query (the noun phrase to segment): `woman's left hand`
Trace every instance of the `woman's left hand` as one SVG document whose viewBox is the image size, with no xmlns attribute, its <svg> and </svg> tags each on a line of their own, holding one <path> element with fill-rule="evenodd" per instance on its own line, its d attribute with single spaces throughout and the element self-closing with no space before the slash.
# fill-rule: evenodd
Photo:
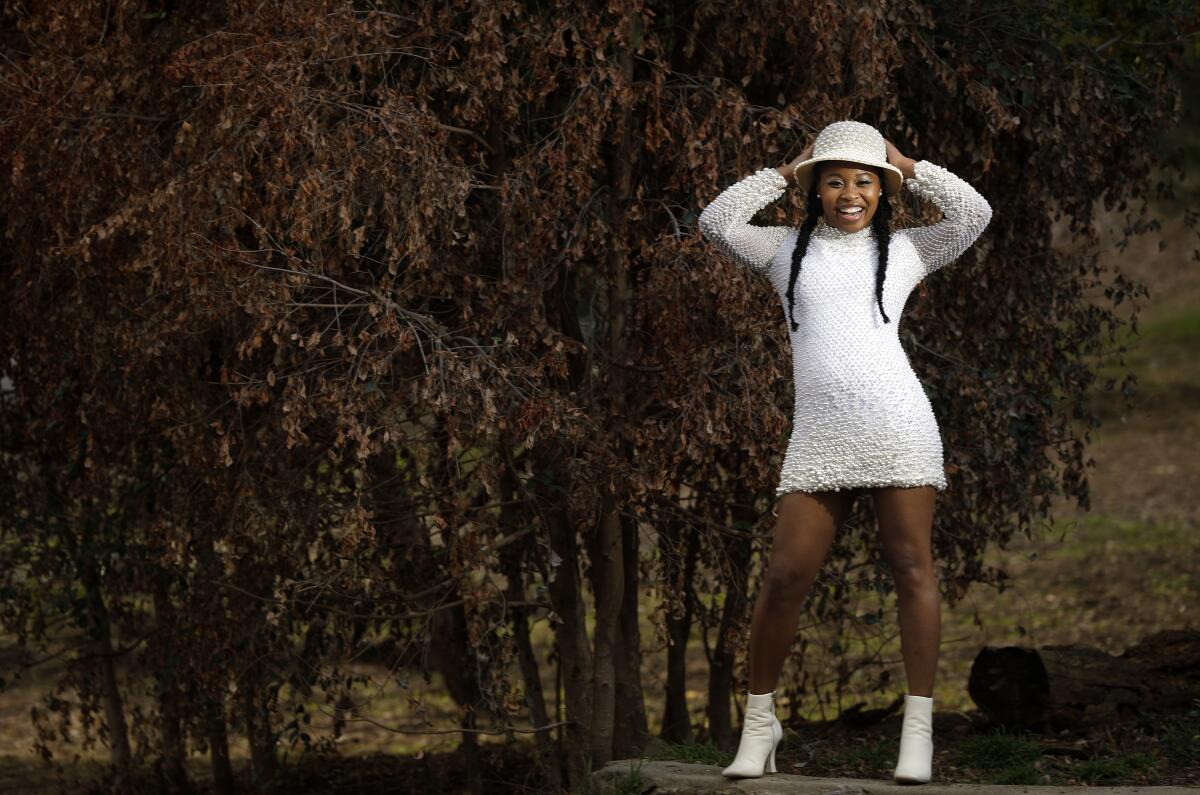
<svg viewBox="0 0 1200 795">
<path fill-rule="evenodd" d="M 906 179 L 912 179 L 916 177 L 913 168 L 915 161 L 903 155 L 891 141 L 885 138 L 886 154 L 888 162 L 900 169 Z"/>
</svg>

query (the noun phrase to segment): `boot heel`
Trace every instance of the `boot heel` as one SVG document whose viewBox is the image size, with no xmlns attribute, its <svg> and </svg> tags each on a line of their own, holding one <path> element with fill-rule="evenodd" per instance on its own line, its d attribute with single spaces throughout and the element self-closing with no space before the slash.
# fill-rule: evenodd
<svg viewBox="0 0 1200 795">
<path fill-rule="evenodd" d="M 773 747 L 766 764 L 765 772 L 776 773 L 775 754 L 775 748 Z"/>
</svg>

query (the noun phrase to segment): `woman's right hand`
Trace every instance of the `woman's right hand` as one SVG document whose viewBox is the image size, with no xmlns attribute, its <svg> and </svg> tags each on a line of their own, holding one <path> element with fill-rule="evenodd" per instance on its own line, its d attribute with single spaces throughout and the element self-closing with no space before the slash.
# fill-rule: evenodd
<svg viewBox="0 0 1200 795">
<path fill-rule="evenodd" d="M 777 167 L 778 172 L 791 184 L 794 184 L 794 170 L 797 165 L 811 158 L 813 150 L 813 143 L 810 143 L 796 158 L 783 166 Z"/>
</svg>

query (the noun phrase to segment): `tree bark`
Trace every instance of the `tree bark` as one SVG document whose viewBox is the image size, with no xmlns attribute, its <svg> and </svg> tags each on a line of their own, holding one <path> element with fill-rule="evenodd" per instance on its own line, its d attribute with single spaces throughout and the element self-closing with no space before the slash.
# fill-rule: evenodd
<svg viewBox="0 0 1200 795">
<path fill-rule="evenodd" d="M 713 744 L 720 748 L 728 747 L 735 742 L 730 706 L 735 674 L 735 640 L 744 625 L 748 610 L 747 593 L 751 545 L 741 540 L 728 541 L 723 535 L 721 543 L 721 553 L 727 562 L 728 578 L 718 635 L 713 650 L 710 670 L 708 716 L 710 737 Z M 751 527 L 757 517 L 747 511 L 734 509 L 732 518 L 736 527 Z M 739 494 L 737 504 L 748 505 L 753 503 L 751 495 Z"/>
<path fill-rule="evenodd" d="M 215 795 L 234 795 L 237 788 L 231 762 L 225 704 L 227 685 L 225 667 L 220 667 L 220 685 L 214 694 L 200 686 L 197 697 L 201 704 L 200 708 L 204 733 L 210 752 L 210 762 L 213 778 L 213 791 Z M 201 531 L 197 535 L 197 558 L 202 570 L 209 576 L 214 572 L 220 570 L 221 566 L 212 542 L 212 533 Z M 218 598 L 214 603 L 210 603 L 210 609 L 221 610 L 221 602 Z"/>
<path fill-rule="evenodd" d="M 606 508 L 595 534 L 590 556 L 595 602 L 595 617 L 593 671 L 593 709 L 591 729 L 591 759 L 594 770 L 612 760 L 615 710 L 615 670 L 614 655 L 622 601 L 623 581 L 620 520 L 610 500 L 605 499 Z"/>
<path fill-rule="evenodd" d="M 686 552 L 680 549 L 680 539 L 683 529 L 681 522 L 671 518 L 660 536 L 659 542 L 666 572 L 672 582 L 680 581 L 680 598 L 684 601 L 682 615 L 677 618 L 669 612 L 666 617 L 668 641 L 667 658 L 667 680 L 665 684 L 665 706 L 660 737 L 669 742 L 692 742 L 693 735 L 687 697 L 687 678 L 686 655 L 693 615 L 694 602 L 691 584 L 694 577 L 699 547 L 698 538 L 693 532 L 685 535 Z M 685 560 L 680 563 L 680 552 Z"/>
<path fill-rule="evenodd" d="M 482 702 L 477 663 L 469 638 L 468 616 L 462 603 L 434 612 L 430 621 L 430 656 L 434 665 L 441 673 L 447 690 L 459 708 L 464 770 L 468 790 L 474 795 L 482 795 L 484 785 L 481 752 L 478 735 L 478 712 Z M 422 532 L 419 542 L 423 555 L 431 562 L 434 558 L 432 546 L 427 535 Z M 462 543 L 458 538 L 456 528 L 448 527 L 445 531 L 446 546 L 449 550 Z M 459 580 L 454 580 L 449 596 L 450 601 L 461 601 L 462 595 Z M 444 477 L 440 470 L 445 467 L 446 457 L 442 455 L 434 466 L 436 480 L 441 481 Z M 450 576 L 450 572 L 439 572 L 439 576 Z"/>
<path fill-rule="evenodd" d="M 234 795 L 236 791 L 236 782 L 231 763 L 223 697 L 206 699 L 204 707 L 204 723 L 206 740 L 209 746 L 211 767 L 213 775 L 213 792 L 217 795 Z"/>
<path fill-rule="evenodd" d="M 176 678 L 179 671 L 166 665 L 160 658 L 155 664 L 155 673 L 159 706 L 159 731 L 161 748 L 159 763 L 164 791 L 176 793 L 187 793 L 191 791 L 185 768 L 186 751 L 185 740 L 182 728 L 182 715 L 180 693 Z M 168 640 L 168 629 L 172 624 L 172 607 L 166 583 L 160 578 L 155 580 L 154 589 L 155 622 L 160 634 L 159 651 L 163 651 L 173 645 L 173 640 Z"/>
<path fill-rule="evenodd" d="M 435 612 L 431 618 L 430 655 L 435 667 L 441 672 L 448 692 L 458 706 L 461 713 L 460 726 L 463 730 L 460 741 L 464 757 L 465 773 L 469 790 L 474 795 L 483 793 L 483 776 L 481 754 L 476 732 L 478 720 L 476 712 L 481 701 L 481 693 L 468 637 L 467 620 L 464 607 L 460 604 L 451 608 Z M 457 587 L 449 598 L 454 601 L 462 597 Z"/>
<path fill-rule="evenodd" d="M 527 607 L 513 607 L 511 619 L 530 719 L 534 728 L 550 724 L 537 658 L 531 641 Z M 501 561 L 507 581 L 507 597 L 514 602 L 526 601 L 526 584 L 522 566 L 531 561 L 532 536 L 527 536 L 520 541 L 510 544 L 501 551 Z M 563 792 L 562 770 L 550 729 L 542 729 L 534 734 L 537 747 L 537 762 L 550 793 Z M 504 527 L 517 528 L 520 521 L 527 521 L 517 512 L 517 483 L 510 464 L 506 462 L 499 476 L 502 499 L 501 513 Z"/>
<path fill-rule="evenodd" d="M 622 552 L 624 556 L 624 588 L 619 629 L 617 637 L 616 670 L 616 721 L 614 729 L 614 757 L 621 759 L 639 757 L 645 748 L 649 735 L 641 676 L 640 616 L 638 606 L 640 594 L 639 562 L 640 536 L 636 518 L 622 515 Z"/>
<path fill-rule="evenodd" d="M 87 559 L 80 568 L 84 585 L 92 640 L 90 645 L 92 656 L 100 677 L 100 690 L 109 737 L 112 764 L 120 771 L 128 771 L 131 761 L 131 751 L 123 708 L 123 700 L 118 683 L 112 642 L 110 617 L 103 597 L 101 582 L 94 563 Z"/>
<path fill-rule="evenodd" d="M 253 778 L 256 789 L 267 792 L 274 791 L 278 785 L 279 764 L 276 749 L 276 736 L 270 722 L 269 696 L 264 690 L 270 686 L 266 683 L 262 666 L 255 662 L 237 685 L 245 721 L 245 732 L 250 752 Z"/>
<path fill-rule="evenodd" d="M 613 489 L 604 492 L 600 522 L 591 553 L 596 611 L 592 740 L 592 764 L 597 768 L 614 758 L 618 719 L 617 698 L 617 678 L 627 678 L 628 661 L 618 636 L 625 631 L 621 612 L 629 606 L 626 584 L 624 533 L 620 510 L 627 496 L 625 488 Z M 608 310 L 607 349 L 611 361 L 620 365 L 628 361 L 627 319 L 634 300 L 630 277 L 630 258 L 627 240 L 629 203 L 631 199 L 633 163 L 636 152 L 632 95 L 626 93 L 617 122 L 618 144 L 609 154 L 608 167 L 609 181 Z M 612 421 L 611 426 L 619 460 L 630 461 L 634 447 L 634 429 L 628 425 L 629 373 L 618 365 L 607 368 Z M 624 19 L 625 43 L 616 58 L 624 86 L 632 86 L 634 78 L 634 52 L 641 40 L 640 14 L 631 10 Z M 633 632 L 629 640 L 637 647 L 636 570 L 633 574 Z M 637 737 L 627 737 L 625 742 L 637 742 Z M 633 554 L 636 567 L 636 545 Z"/>
<path fill-rule="evenodd" d="M 559 458 L 562 451 L 536 448 L 537 470 L 534 482 L 541 514 L 548 525 L 552 556 L 558 560 L 552 561 L 549 588 L 552 606 L 558 619 L 555 635 L 568 721 L 563 733 L 569 790 L 581 786 L 589 767 L 591 745 L 589 736 L 592 723 L 592 662 L 585 620 L 585 608 L 579 571 L 579 552 L 575 528 L 568 514 L 565 496 L 570 488 L 563 482 L 569 477 L 566 466 Z"/>
</svg>

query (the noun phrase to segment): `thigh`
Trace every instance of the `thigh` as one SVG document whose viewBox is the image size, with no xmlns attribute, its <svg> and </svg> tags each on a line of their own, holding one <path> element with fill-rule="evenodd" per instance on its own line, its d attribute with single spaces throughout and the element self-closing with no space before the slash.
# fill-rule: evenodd
<svg viewBox="0 0 1200 795">
<path fill-rule="evenodd" d="M 921 486 L 912 488 L 886 487 L 872 489 L 872 502 L 884 555 L 895 572 L 910 570 L 932 570 L 932 525 L 936 494 L 934 486 Z"/>
<path fill-rule="evenodd" d="M 837 529 L 843 525 L 848 517 L 858 490 L 850 490 L 809 492 L 795 491 L 783 494 L 776 503 L 777 517 L 774 527 L 770 567 L 778 571 L 799 568 L 818 568 L 834 539 Z"/>
</svg>

